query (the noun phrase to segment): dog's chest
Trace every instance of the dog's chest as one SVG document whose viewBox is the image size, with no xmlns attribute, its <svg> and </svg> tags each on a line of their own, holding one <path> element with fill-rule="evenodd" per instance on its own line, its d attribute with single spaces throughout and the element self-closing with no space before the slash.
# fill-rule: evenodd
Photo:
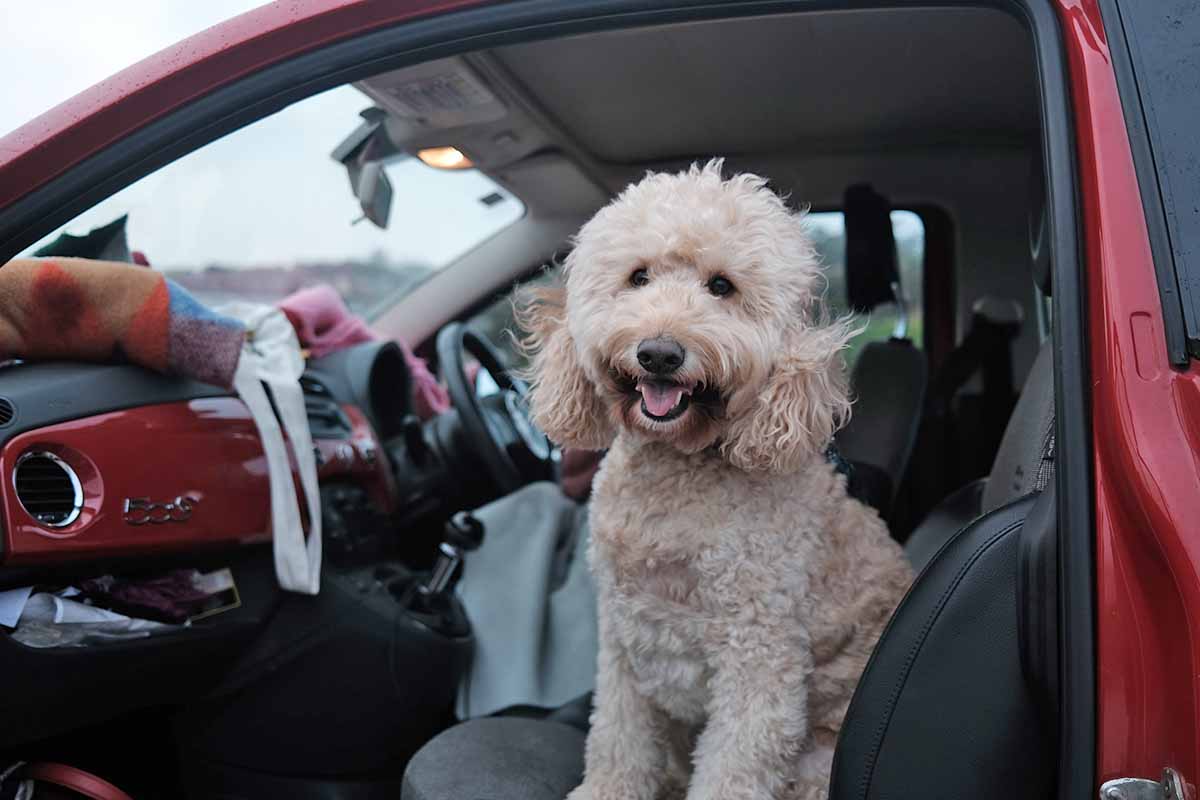
<svg viewBox="0 0 1200 800">
<path fill-rule="evenodd" d="M 651 564 L 636 575 L 626 575 L 616 581 L 610 595 L 610 618 L 615 636 L 636 679 L 639 691 L 676 719 L 694 723 L 702 721 L 709 696 L 708 687 L 711 669 L 703 655 L 711 652 L 715 629 L 714 622 L 698 603 L 699 595 L 695 590 L 695 579 L 686 567 L 678 564 L 655 565 Z"/>
<path fill-rule="evenodd" d="M 759 574 L 770 571 L 762 562 L 781 564 L 779 522 L 773 518 L 775 504 L 754 477 L 742 475 L 703 455 L 681 456 L 661 448 L 644 448 L 634 453 L 617 444 L 609 453 L 598 476 L 592 502 L 592 566 L 598 581 L 611 639 L 623 653 L 636 678 L 639 691 L 679 721 L 701 723 L 708 700 L 712 658 L 722 651 L 730 620 L 745 599 L 740 573 Z"/>
</svg>

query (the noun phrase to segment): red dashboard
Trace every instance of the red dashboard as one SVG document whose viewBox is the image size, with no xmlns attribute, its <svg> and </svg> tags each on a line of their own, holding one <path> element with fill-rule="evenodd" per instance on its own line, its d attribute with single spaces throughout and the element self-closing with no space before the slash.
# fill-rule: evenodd
<svg viewBox="0 0 1200 800">
<path fill-rule="evenodd" d="M 96 415 L 26 431 L 10 440 L 0 452 L 0 475 L 13 477 L 3 482 L 3 563 L 8 564 L 47 564 L 76 558 L 140 555 L 213 546 L 267 541 L 270 537 L 270 503 L 266 460 L 251 415 L 241 400 L 227 396 L 145 406 Z M 342 405 L 352 430 L 344 439 L 315 439 L 321 481 L 345 480 L 362 486 L 381 509 L 390 510 L 395 502 L 392 478 L 381 446 L 364 414 L 354 406 Z M 68 507 L 43 514 L 39 498 L 51 495 Z"/>
</svg>

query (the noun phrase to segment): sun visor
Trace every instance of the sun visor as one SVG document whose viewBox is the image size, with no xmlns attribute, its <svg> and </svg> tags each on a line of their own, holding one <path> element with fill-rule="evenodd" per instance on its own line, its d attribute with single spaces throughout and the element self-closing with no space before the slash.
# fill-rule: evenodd
<svg viewBox="0 0 1200 800">
<path fill-rule="evenodd" d="M 507 107 L 481 77 L 459 58 L 437 60 L 379 75 L 355 85 L 374 100 L 405 128 L 408 136 L 416 136 L 424 132 L 472 126 L 501 119 L 507 115 Z"/>
</svg>

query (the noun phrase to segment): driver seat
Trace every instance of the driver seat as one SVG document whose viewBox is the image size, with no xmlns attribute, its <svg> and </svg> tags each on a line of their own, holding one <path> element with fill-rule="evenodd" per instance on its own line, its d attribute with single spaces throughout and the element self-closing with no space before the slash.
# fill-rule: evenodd
<svg viewBox="0 0 1200 800">
<path fill-rule="evenodd" d="M 942 544 L 895 613 L 863 675 L 844 722 L 833 767 L 830 800 L 896 800 L 909 797 L 1000 799 L 1051 797 L 1054 789 L 1057 692 L 1057 539 L 1053 479 L 1053 438 L 1046 435 L 1053 412 L 1053 361 L 1048 341 L 1029 375 L 993 466 L 985 512 L 956 531 L 934 532 Z M 427 743 L 408 764 L 402 788 L 402 800 L 518 800 L 559 800 L 582 779 L 585 732 L 561 716 L 548 719 L 486 718 L 458 724 Z"/>
</svg>

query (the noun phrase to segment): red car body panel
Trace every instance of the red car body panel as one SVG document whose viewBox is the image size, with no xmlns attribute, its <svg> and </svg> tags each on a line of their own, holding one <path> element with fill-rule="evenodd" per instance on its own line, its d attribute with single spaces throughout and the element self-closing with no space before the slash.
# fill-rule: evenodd
<svg viewBox="0 0 1200 800">
<path fill-rule="evenodd" d="M 11 480 L 0 486 L 3 503 L 3 563 L 13 565 L 54 564 L 77 558 L 148 555 L 223 545 L 261 542 L 270 540 L 270 507 L 267 463 L 252 416 L 242 401 L 228 396 L 154 405 L 96 415 L 35 429 L 16 436 L 0 452 L 0 474 L 8 475 L 23 453 L 48 450 L 70 465 L 79 477 L 86 503 L 76 522 L 56 530 L 38 523 L 21 505 Z M 320 453 L 319 477 L 323 480 L 344 480 L 362 486 L 381 509 L 390 510 L 395 506 L 394 487 L 384 453 L 364 413 L 348 404 L 342 408 L 351 423 L 351 432 L 343 439 L 318 438 L 313 442 Z M 192 510 L 185 525 L 164 521 L 169 512 L 160 507 L 152 513 L 164 522 L 132 525 L 125 522 L 125 498 L 143 498 L 155 504 L 171 503 L 178 497 L 186 497 Z M 184 473 L 174 467 L 182 462 L 190 466 Z M 155 442 L 154 449 L 146 450 L 147 441 Z"/>
<path fill-rule="evenodd" d="M 214 90 L 280 62 L 360 34 L 435 13 L 481 4 L 484 0 L 281 0 L 231 19 L 184 40 L 120 72 L 32 120 L 0 140 L 0 209 L 33 191 L 81 161 L 157 119 Z"/>
<path fill-rule="evenodd" d="M 1096 0 L 1054 0 L 1062 24 L 1074 106 L 1090 344 L 1095 485 L 1098 634 L 1098 780 L 1127 775 L 1156 776 L 1165 765 L 1179 769 L 1192 784 L 1200 780 L 1200 738 L 1197 731 L 1200 642 L 1189 623 L 1200 616 L 1200 397 L 1200 371 L 1173 371 L 1165 355 L 1163 319 L 1138 183 L 1104 27 Z M 266 67 L 362 33 L 444 11 L 482 4 L 481 0 L 312 0 L 264 7 L 214 27 L 128 69 L 0 139 L 0 209 L 31 192 L 102 149 L 197 98 Z"/>
<path fill-rule="evenodd" d="M 7 476 L 22 453 L 48 450 L 74 468 L 84 489 L 85 507 L 76 521 L 61 529 L 48 529 L 28 514 L 17 498 L 14 482 L 4 481 L 4 563 L 9 564 L 54 563 L 76 558 L 140 554 L 270 540 L 270 506 L 266 459 L 250 412 L 241 401 L 233 398 L 209 398 L 112 412 L 34 429 L 11 439 L 0 454 L 0 469 Z M 153 503 L 173 503 L 177 497 L 187 498 L 192 510 L 186 524 L 172 523 L 130 525 L 125 523 L 125 498 L 144 498 Z M 189 465 L 187 471 L 174 468 L 180 463 Z"/>
<path fill-rule="evenodd" d="M 1200 400 L 1200 372 L 1194 366 L 1184 373 L 1171 368 L 1167 359 L 1162 309 L 1138 182 L 1104 27 L 1094 1 L 1063 0 L 1060 5 L 1072 81 L 1088 292 L 1095 460 L 1098 729 L 1097 767 L 1101 781 L 1124 776 L 1156 776 L 1169 765 L 1195 785 L 1198 777 L 1197 676 L 1200 672 L 1200 643 L 1190 623 L 1200 612 Z"/>
</svg>

